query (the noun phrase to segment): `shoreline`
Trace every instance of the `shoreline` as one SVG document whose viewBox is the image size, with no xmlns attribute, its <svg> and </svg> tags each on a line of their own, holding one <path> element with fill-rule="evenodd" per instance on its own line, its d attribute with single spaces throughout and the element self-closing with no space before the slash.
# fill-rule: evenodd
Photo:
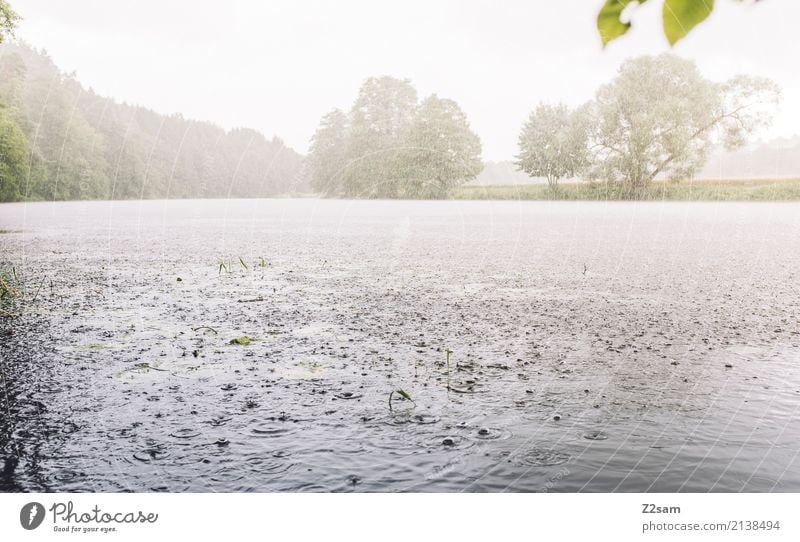
<svg viewBox="0 0 800 542">
<path fill-rule="evenodd" d="M 355 198 L 328 196 L 312 193 L 275 194 L 271 196 L 247 198 L 187 197 L 131 199 L 27 200 L 0 202 L 0 205 L 11 204 L 74 202 L 195 201 L 220 200 L 282 200 L 305 199 L 367 201 L 556 201 L 637 202 L 647 201 L 708 202 L 800 202 L 800 177 L 793 178 L 759 179 L 729 179 L 685 181 L 679 182 L 655 181 L 635 198 L 628 197 L 625 187 L 617 184 L 578 182 L 565 182 L 558 185 L 555 192 L 546 184 L 494 185 L 465 185 L 454 189 L 448 198 Z"/>
<path fill-rule="evenodd" d="M 559 184 L 555 192 L 546 184 L 511 185 L 463 186 L 454 190 L 450 199 L 469 200 L 520 200 L 543 201 L 694 201 L 699 202 L 725 201 L 752 202 L 800 201 L 800 178 L 785 178 L 781 179 L 699 180 L 684 182 L 656 181 L 649 186 L 636 198 L 627 197 L 625 186 L 604 183 L 568 182 Z"/>
</svg>

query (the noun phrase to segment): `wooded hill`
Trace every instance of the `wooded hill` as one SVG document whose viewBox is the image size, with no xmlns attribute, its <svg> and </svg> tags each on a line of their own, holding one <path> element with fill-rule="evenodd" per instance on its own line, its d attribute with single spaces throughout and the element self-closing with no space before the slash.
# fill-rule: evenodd
<svg viewBox="0 0 800 542">
<path fill-rule="evenodd" d="M 239 128 L 227 131 L 211 123 L 186 119 L 179 115 L 162 115 L 145 108 L 116 102 L 87 89 L 72 75 L 63 73 L 45 53 L 25 45 L 5 43 L 0 46 L 0 201 L 102 199 L 244 197 L 262 197 L 309 190 L 303 171 L 303 157 L 276 138 L 268 139 L 255 129 Z"/>
</svg>

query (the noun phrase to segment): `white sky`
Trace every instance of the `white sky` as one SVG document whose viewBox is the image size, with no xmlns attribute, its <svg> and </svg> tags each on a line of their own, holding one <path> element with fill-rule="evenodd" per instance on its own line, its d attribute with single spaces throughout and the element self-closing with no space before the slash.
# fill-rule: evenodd
<svg viewBox="0 0 800 542">
<path fill-rule="evenodd" d="M 335 107 L 348 110 L 363 79 L 374 74 L 410 78 L 422 96 L 433 93 L 454 99 L 462 106 L 483 143 L 485 160 L 510 159 L 516 152 L 517 133 L 527 114 L 540 101 L 561 101 L 574 106 L 591 99 L 597 86 L 612 78 L 622 60 L 638 54 L 663 52 L 668 49 L 660 27 L 660 2 L 650 2 L 637 10 L 632 31 L 602 51 L 595 28 L 595 16 L 603 0 L 405 0 L 401 1 L 221 0 L 11 0 L 11 4 L 24 18 L 17 35 L 38 48 L 44 48 L 64 71 L 76 71 L 80 81 L 101 94 L 166 113 L 181 113 L 186 117 L 212 121 L 225 127 L 248 126 L 279 137 L 303 153 L 321 115 Z M 795 0 L 766 0 L 752 6 L 729 0 L 718 0 L 715 14 L 673 50 L 696 61 L 708 78 L 723 79 L 740 72 L 769 76 L 783 86 L 783 111 L 766 137 L 800 134 L 800 73 L 799 2 Z"/>
</svg>

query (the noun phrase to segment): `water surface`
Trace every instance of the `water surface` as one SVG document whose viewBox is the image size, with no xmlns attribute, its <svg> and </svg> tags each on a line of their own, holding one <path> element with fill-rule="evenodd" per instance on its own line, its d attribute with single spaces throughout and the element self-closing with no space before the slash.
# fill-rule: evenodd
<svg viewBox="0 0 800 542">
<path fill-rule="evenodd" d="M 800 205 L 739 203 L 423 202 L 340 201 L 303 199 L 0 204 L 0 260 L 6 273 L 13 266 L 28 291 L 19 317 L 1 321 L 0 490 L 18 491 L 800 491 Z M 416 404 L 395 397 L 389 410 L 389 392 L 399 388 L 409 393 Z M 245 335 L 251 344 L 230 344 Z"/>
</svg>

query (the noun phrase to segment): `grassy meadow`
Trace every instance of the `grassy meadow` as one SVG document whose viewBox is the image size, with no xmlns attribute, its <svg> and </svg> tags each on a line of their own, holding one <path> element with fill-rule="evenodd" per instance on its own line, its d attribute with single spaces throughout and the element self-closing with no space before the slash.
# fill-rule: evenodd
<svg viewBox="0 0 800 542">
<path fill-rule="evenodd" d="M 659 181 L 653 183 L 635 198 L 642 200 L 699 201 L 800 201 L 800 178 L 787 179 L 708 180 L 700 180 L 676 182 Z M 504 186 L 464 186 L 454 190 L 450 195 L 451 199 L 474 200 L 618 200 L 631 199 L 626 188 L 618 184 L 578 182 L 567 182 L 558 185 L 555 191 L 545 184 L 539 184 Z"/>
</svg>

